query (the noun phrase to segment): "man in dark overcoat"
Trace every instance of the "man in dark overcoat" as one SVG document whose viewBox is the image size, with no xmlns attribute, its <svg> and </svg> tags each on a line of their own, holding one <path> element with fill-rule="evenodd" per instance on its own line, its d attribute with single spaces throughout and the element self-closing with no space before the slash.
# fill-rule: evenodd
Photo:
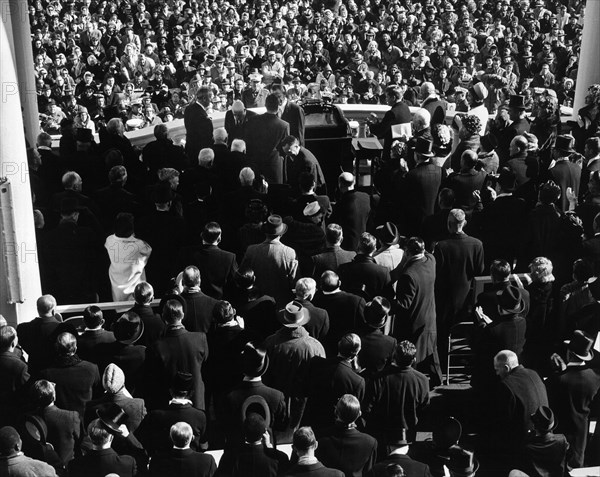
<svg viewBox="0 0 600 477">
<path fill-rule="evenodd" d="M 226 112 L 225 115 L 224 126 L 228 135 L 228 145 L 230 146 L 232 141 L 235 139 L 239 139 L 246 140 L 247 136 L 247 129 L 250 119 L 257 115 L 255 112 L 246 109 L 243 102 L 239 100 L 233 102 L 231 109 Z"/>
<path fill-rule="evenodd" d="M 366 231 L 367 224 L 371 211 L 371 202 L 370 198 L 366 193 L 355 190 L 355 178 L 350 172 L 343 172 L 338 179 L 338 184 L 341 195 L 333 208 L 333 212 L 329 222 L 338 224 L 342 227 L 344 238 L 341 245 L 345 250 L 356 251 L 359 243 L 361 234 Z"/>
<path fill-rule="evenodd" d="M 195 101 L 185 109 L 184 118 L 184 123 L 186 130 L 186 142 L 185 149 L 188 160 L 191 164 L 196 164 L 200 150 L 211 146 L 213 142 L 213 126 L 212 121 L 208 116 L 207 109 L 211 103 L 213 94 L 211 89 L 207 87 L 200 87 L 196 93 Z"/>
</svg>

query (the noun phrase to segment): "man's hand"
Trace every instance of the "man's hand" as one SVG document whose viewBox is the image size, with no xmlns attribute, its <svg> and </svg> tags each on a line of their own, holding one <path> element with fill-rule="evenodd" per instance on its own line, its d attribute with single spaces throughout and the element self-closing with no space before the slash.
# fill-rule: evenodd
<svg viewBox="0 0 600 477">
<path fill-rule="evenodd" d="M 492 323 L 492 321 L 488 316 L 483 313 L 483 310 L 481 306 L 477 306 L 475 310 L 475 315 L 480 322 L 484 326 L 486 326 Z"/>
</svg>

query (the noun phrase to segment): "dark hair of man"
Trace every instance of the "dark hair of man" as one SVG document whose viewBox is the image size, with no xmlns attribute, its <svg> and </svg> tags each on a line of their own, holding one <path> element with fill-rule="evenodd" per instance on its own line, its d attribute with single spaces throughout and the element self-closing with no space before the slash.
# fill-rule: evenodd
<svg viewBox="0 0 600 477">
<path fill-rule="evenodd" d="M 418 255 L 424 253 L 425 249 L 425 245 L 422 239 L 418 237 L 411 237 L 408 241 L 406 245 L 406 250 L 409 254 L 414 255 Z"/>
<path fill-rule="evenodd" d="M 161 124 L 157 124 L 154 129 L 154 135 L 157 140 L 159 139 L 163 139 L 167 138 L 168 134 L 168 127 L 163 123 Z"/>
<path fill-rule="evenodd" d="M 412 365 L 416 355 L 417 350 L 414 344 L 407 340 L 405 340 L 398 343 L 395 354 L 395 361 L 397 366 L 402 367 L 406 367 Z"/>
<path fill-rule="evenodd" d="M 260 414 L 252 412 L 248 414 L 243 424 L 244 435 L 245 439 L 248 443 L 252 443 L 256 442 L 260 440 L 264 434 L 267 428 L 264 418 Z"/>
<path fill-rule="evenodd" d="M 72 333 L 68 332 L 64 332 L 59 334 L 56 340 L 55 348 L 59 356 L 70 356 L 76 353 L 77 347 L 77 342 L 76 338 Z"/>
<path fill-rule="evenodd" d="M 99 419 L 96 419 L 90 423 L 87 428 L 88 434 L 93 445 L 98 446 L 102 446 L 108 443 L 111 439 L 111 434 L 105 428 Z"/>
<path fill-rule="evenodd" d="M 134 232 L 134 216 L 130 213 L 123 212 L 118 214 L 115 220 L 114 230 L 117 237 L 122 238 L 127 238 L 132 236 Z"/>
<path fill-rule="evenodd" d="M 282 148 L 296 144 L 299 144 L 299 139 L 292 135 L 288 135 L 282 140 L 281 144 L 280 144 Z"/>
<path fill-rule="evenodd" d="M 397 85 L 391 85 L 386 88 L 386 95 L 387 95 L 396 99 L 396 101 L 400 101 L 403 97 L 403 93 L 401 88 Z"/>
<path fill-rule="evenodd" d="M 309 192 L 315 185 L 315 178 L 313 174 L 305 171 L 300 174 L 299 181 L 299 186 L 300 190 L 304 193 Z"/>
<path fill-rule="evenodd" d="M 143 305 L 150 303 L 154 295 L 154 291 L 152 287 L 149 283 L 145 282 L 141 282 L 136 285 L 134 292 L 134 298 L 137 303 Z"/>
<path fill-rule="evenodd" d="M 510 192 L 514 191 L 516 187 L 516 176 L 514 172 L 510 169 L 505 167 L 501 169 L 499 174 L 498 183 L 503 191 Z"/>
<path fill-rule="evenodd" d="M 580 282 L 584 282 L 593 276 L 594 276 L 594 272 L 592 264 L 587 260 L 579 259 L 574 262 L 573 267 L 573 276 L 576 280 Z"/>
<path fill-rule="evenodd" d="M 205 226 L 202 232 L 202 239 L 206 242 L 210 244 L 214 243 L 221 237 L 222 231 L 221 226 L 216 222 L 208 222 Z"/>
<path fill-rule="evenodd" d="M 294 432 L 293 437 L 293 446 L 297 449 L 302 451 L 306 451 L 312 447 L 316 446 L 316 438 L 314 433 L 311 427 L 305 426 L 307 427 L 301 427 Z"/>
<path fill-rule="evenodd" d="M 39 409 L 43 409 L 54 402 L 56 398 L 55 388 L 53 384 L 46 380 L 39 380 L 34 383 L 33 390 L 34 396 Z"/>
<path fill-rule="evenodd" d="M 376 238 L 372 235 L 365 231 L 360 237 L 359 242 L 358 251 L 363 254 L 368 255 L 373 253 L 376 249 L 377 245 Z"/>
<path fill-rule="evenodd" d="M 191 287 L 200 286 L 201 282 L 200 272 L 198 268 L 194 266 L 189 266 L 185 268 L 183 273 L 182 280 L 183 285 L 187 287 Z"/>
<path fill-rule="evenodd" d="M 499 283 L 504 282 L 508 280 L 512 270 L 510 264 L 506 260 L 498 259 L 494 260 L 490 266 L 490 274 L 494 282 Z"/>
<path fill-rule="evenodd" d="M 338 243 L 342 237 L 343 231 L 342 227 L 339 224 L 332 223 L 327 226 L 326 231 L 326 238 L 327 242 L 333 245 Z"/>
<path fill-rule="evenodd" d="M 272 113 L 276 113 L 280 104 L 278 96 L 276 93 L 271 93 L 266 97 L 265 101 L 265 105 L 267 112 Z"/>
<path fill-rule="evenodd" d="M 103 312 L 98 306 L 92 305 L 85 308 L 83 312 L 83 320 L 87 328 L 92 329 L 96 328 L 103 323 Z"/>
<path fill-rule="evenodd" d="M 445 188 L 440 191 L 439 196 L 439 204 L 442 209 L 451 209 L 454 204 L 455 200 L 455 195 L 453 190 L 449 188 Z"/>
<path fill-rule="evenodd" d="M 163 308 L 162 315 L 162 319 L 168 324 L 178 324 L 183 319 L 184 315 L 183 308 L 181 304 L 178 300 L 173 299 L 166 302 Z"/>
</svg>

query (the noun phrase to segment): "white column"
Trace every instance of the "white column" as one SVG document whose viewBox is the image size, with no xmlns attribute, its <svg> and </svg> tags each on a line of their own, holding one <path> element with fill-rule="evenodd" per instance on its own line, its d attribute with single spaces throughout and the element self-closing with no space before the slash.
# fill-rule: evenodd
<svg viewBox="0 0 600 477">
<path fill-rule="evenodd" d="M 585 105 L 585 98 L 587 90 L 592 84 L 600 83 L 600 0 L 587 0 L 584 16 L 584 23 L 581 48 L 578 66 L 577 79 L 575 96 L 573 108 L 573 119 L 577 121 L 579 109 Z"/>
<path fill-rule="evenodd" d="M 8 38 L 12 39 L 10 45 L 13 60 L 16 65 L 16 72 L 19 84 L 19 94 L 23 111 L 24 130 L 27 141 L 31 147 L 35 146 L 37 136 L 40 132 L 34 70 L 31 33 L 28 14 L 28 2 L 21 0 L 0 0 L 0 14 L 7 31 Z M 0 67 L 4 67 L 3 63 Z"/>
<path fill-rule="evenodd" d="M 16 68 L 11 49 L 12 38 L 7 35 L 6 24 L 3 20 L 0 25 L 0 177 L 6 178 L 11 185 L 0 185 L 0 204 L 2 208 L 0 216 L 0 311 L 11 324 L 32 320 L 36 315 L 36 300 L 41 294 L 41 290 L 31 196 L 19 90 L 21 85 L 17 79 Z M 5 1 L 2 0 L 1 6 L 5 7 Z"/>
</svg>

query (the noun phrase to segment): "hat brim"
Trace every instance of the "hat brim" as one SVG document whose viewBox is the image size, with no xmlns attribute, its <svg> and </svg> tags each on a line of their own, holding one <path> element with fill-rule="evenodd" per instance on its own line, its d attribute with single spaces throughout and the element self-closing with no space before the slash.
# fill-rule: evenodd
<svg viewBox="0 0 600 477">
<path fill-rule="evenodd" d="M 124 433 L 118 428 L 120 427 L 115 427 L 115 424 L 111 422 L 107 421 L 100 416 L 100 409 L 96 409 L 96 414 L 102 425 L 106 428 L 109 433 L 121 435 Z"/>
<path fill-rule="evenodd" d="M 307 309 L 303 308 L 301 312 L 302 313 L 302 317 L 299 321 L 295 322 L 289 322 L 286 317 L 285 308 L 280 315 L 280 323 L 284 326 L 290 328 L 296 328 L 305 324 L 309 321 L 310 317 Z"/>
<path fill-rule="evenodd" d="M 267 228 L 264 223 L 261 229 L 265 234 L 270 235 L 275 235 L 279 236 L 283 235 L 287 232 L 288 228 L 287 224 L 283 223 L 281 225 L 276 228 L 278 229 L 267 230 Z"/>
<path fill-rule="evenodd" d="M 248 369 L 243 372 L 248 376 L 256 378 L 257 377 L 261 377 L 267 370 L 270 364 L 269 357 L 266 353 L 265 357 L 261 366 L 252 372 L 248 372 Z"/>
<path fill-rule="evenodd" d="M 450 466 L 449 468 L 454 476 L 461 477 L 469 477 L 477 472 L 479 468 L 479 462 L 474 456 L 473 461 L 473 467 L 468 469 L 452 469 Z"/>
<path fill-rule="evenodd" d="M 575 352 L 570 348 L 568 348 L 569 351 L 578 358 L 582 360 L 583 361 L 591 361 L 593 358 L 593 351 L 591 350 L 586 354 L 588 355 L 580 355 Z M 564 342 L 567 346 L 570 344 L 571 340 L 564 340 Z"/>
<path fill-rule="evenodd" d="M 144 327 L 144 322 L 140 320 L 140 326 L 138 327 L 136 332 L 134 336 L 126 340 L 117 340 L 119 343 L 127 345 L 133 344 L 139 340 L 143 334 L 145 326 Z"/>
</svg>

